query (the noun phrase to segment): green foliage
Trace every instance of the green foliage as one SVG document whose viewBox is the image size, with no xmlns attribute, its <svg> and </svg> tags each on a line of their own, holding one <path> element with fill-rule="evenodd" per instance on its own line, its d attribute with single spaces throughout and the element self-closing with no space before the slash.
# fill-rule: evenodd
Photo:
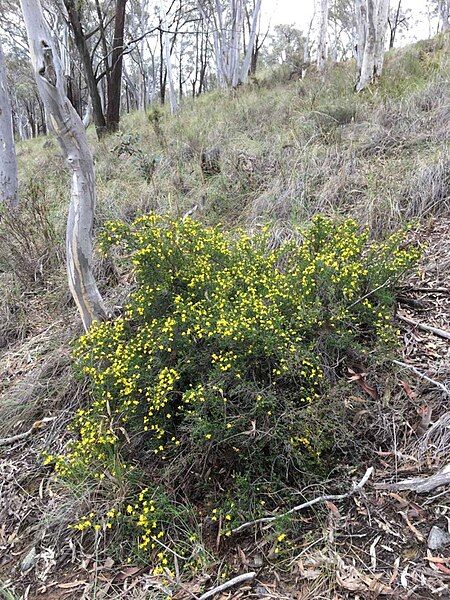
<svg viewBox="0 0 450 600">
<path fill-rule="evenodd" d="M 368 241 L 368 233 L 351 220 L 337 224 L 319 215 L 304 232 L 301 245 L 292 239 L 270 250 L 268 228 L 253 236 L 225 234 L 219 227 L 206 227 L 192 219 L 178 220 L 150 214 L 131 223 L 110 222 L 101 239 L 102 250 L 120 252 L 134 267 L 137 285 L 121 317 L 113 321 L 96 324 L 78 341 L 75 354 L 80 371 L 91 378 L 93 398 L 92 406 L 79 411 L 73 426 L 78 435 L 64 456 L 56 457 L 56 470 L 65 478 L 123 479 L 125 472 L 133 473 L 135 490 L 147 486 L 128 506 L 114 508 L 112 516 L 127 520 L 142 548 L 156 550 L 154 538 L 168 544 L 178 536 L 159 524 L 165 515 L 155 497 L 161 498 L 161 493 L 205 506 L 226 536 L 247 514 L 261 514 L 274 503 L 275 491 L 302 482 L 302 473 L 321 468 L 334 439 L 325 422 L 317 422 L 317 406 L 322 407 L 328 386 L 326 374 L 337 357 L 363 346 L 370 350 L 392 344 L 395 334 L 391 320 L 394 284 L 417 257 L 417 250 L 401 246 L 402 234 L 396 234 L 383 243 Z M 76 526 L 82 530 L 101 526 L 89 517 Z M 169 558 L 163 553 L 162 565 Z"/>
<path fill-rule="evenodd" d="M 160 159 L 156 156 L 151 157 L 142 151 L 140 136 L 137 135 L 118 133 L 118 144 L 111 150 L 114 152 L 120 157 L 124 155 L 130 156 L 135 164 L 138 170 L 144 178 L 147 183 L 151 183 L 156 167 Z"/>
</svg>

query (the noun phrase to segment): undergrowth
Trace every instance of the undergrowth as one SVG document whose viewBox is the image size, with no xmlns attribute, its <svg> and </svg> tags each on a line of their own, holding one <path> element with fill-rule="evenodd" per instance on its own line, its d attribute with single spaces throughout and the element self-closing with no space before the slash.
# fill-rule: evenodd
<svg viewBox="0 0 450 600">
<path fill-rule="evenodd" d="M 101 250 L 134 269 L 136 286 L 121 316 L 112 321 L 97 323 L 77 342 L 74 353 L 78 370 L 91 381 L 92 405 L 80 410 L 73 423 L 74 438 L 63 455 L 48 458 L 64 481 L 95 485 L 102 509 L 83 515 L 72 527 L 86 533 L 117 531 L 130 556 L 150 556 L 157 574 L 170 568 L 176 555 L 191 572 L 201 565 L 204 555 L 199 542 L 199 522 L 205 539 L 207 526 L 214 540 L 232 535 L 232 530 L 243 521 L 289 503 L 292 489 L 302 485 L 306 477 L 323 473 L 337 459 L 333 451 L 334 434 L 325 415 L 330 379 L 342 374 L 348 353 L 367 361 L 369 355 L 386 352 L 396 338 L 393 321 L 394 285 L 418 257 L 418 249 L 404 244 L 404 233 L 396 233 L 382 242 L 370 241 L 368 232 L 351 219 L 336 223 L 320 215 L 295 237 L 271 247 L 268 227 L 252 236 L 244 232 L 226 233 L 219 227 L 207 227 L 189 218 L 182 220 L 151 214 L 129 224 L 119 221 L 109 223 L 101 236 Z M 276 532 L 275 545 L 286 545 L 284 530 Z"/>
</svg>

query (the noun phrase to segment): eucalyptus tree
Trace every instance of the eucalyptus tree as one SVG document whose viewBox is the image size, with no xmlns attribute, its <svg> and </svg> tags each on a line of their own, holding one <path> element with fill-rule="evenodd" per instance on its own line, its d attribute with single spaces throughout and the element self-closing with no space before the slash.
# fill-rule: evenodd
<svg viewBox="0 0 450 600">
<path fill-rule="evenodd" d="M 213 50 L 217 81 L 220 87 L 234 87 L 247 80 L 251 65 L 251 59 L 255 46 L 260 24 L 261 0 L 253 0 L 251 8 L 250 28 L 247 46 L 244 52 L 243 37 L 245 18 L 245 5 L 244 0 L 230 0 L 226 3 L 222 0 L 198 0 L 198 5 L 203 19 L 208 23 L 208 27 L 211 31 L 213 40 Z"/>
<path fill-rule="evenodd" d="M 92 116 L 98 137 L 102 137 L 106 131 L 106 120 L 103 108 L 100 92 L 98 86 L 98 80 L 95 69 L 94 57 L 90 47 L 90 40 L 92 36 L 86 31 L 83 22 L 83 16 L 80 9 L 79 3 L 74 0 L 63 0 L 74 39 L 75 43 L 82 64 L 85 79 L 89 92 L 92 109 Z"/>
<path fill-rule="evenodd" d="M 99 137 L 110 131 L 114 131 L 118 128 L 120 117 L 120 108 L 123 62 L 125 51 L 124 37 L 127 0 L 116 0 L 113 11 L 98 1 L 81 3 L 76 0 L 63 0 L 74 39 L 81 61 L 92 104 L 92 114 L 97 133 Z M 102 102 L 101 85 L 105 82 L 105 97 Z"/>
<path fill-rule="evenodd" d="M 381 76 L 383 68 L 388 20 L 389 0 L 356 0 L 357 44 L 357 54 L 358 76 L 356 87 L 358 92 L 363 90 Z"/>
<path fill-rule="evenodd" d="M 439 23 L 441 30 L 445 32 L 450 30 L 450 0 L 438 0 Z"/>
<path fill-rule="evenodd" d="M 120 118 L 120 107 L 124 46 L 125 15 L 127 0 L 116 0 L 114 22 L 114 32 L 112 49 L 111 54 L 111 63 L 109 72 L 107 92 L 107 115 L 106 122 L 107 130 L 111 132 L 118 129 Z"/>
<path fill-rule="evenodd" d="M 357 43 L 356 38 L 356 29 L 355 0 L 334 0 L 330 7 L 329 21 L 331 34 L 330 37 L 331 54 L 334 62 L 355 56 L 355 51 Z"/>
<path fill-rule="evenodd" d="M 317 57 L 316 64 L 319 71 L 323 70 L 328 57 L 328 30 L 329 8 L 329 0 L 320 0 L 320 15 L 318 32 L 317 51 Z"/>
<path fill-rule="evenodd" d="M 11 103 L 9 95 L 5 60 L 1 44 L 0 42 L 0 203 L 4 203 L 13 208 L 17 206 L 18 200 L 18 192 L 17 165 L 14 142 Z"/>
<path fill-rule="evenodd" d="M 56 136 L 72 173 L 71 199 L 69 208 L 66 237 L 67 270 L 70 289 L 81 316 L 85 329 L 89 328 L 93 321 L 105 319 L 107 315 L 106 310 L 92 271 L 93 249 L 93 224 L 95 204 L 95 182 L 93 160 L 82 121 L 65 94 L 64 78 L 60 62 L 52 34 L 43 14 L 40 0 L 21 0 L 22 10 L 26 27 L 32 64 L 40 96 L 44 104 L 49 124 Z"/>
<path fill-rule="evenodd" d="M 167 27 L 166 12 L 166 8 L 163 1 L 160 7 L 160 17 L 161 29 L 163 40 L 164 57 L 166 73 L 166 79 L 168 83 L 169 95 L 170 110 L 173 115 L 178 111 L 178 103 L 173 76 L 172 61 L 172 49 L 169 37 L 169 33 Z"/>
</svg>

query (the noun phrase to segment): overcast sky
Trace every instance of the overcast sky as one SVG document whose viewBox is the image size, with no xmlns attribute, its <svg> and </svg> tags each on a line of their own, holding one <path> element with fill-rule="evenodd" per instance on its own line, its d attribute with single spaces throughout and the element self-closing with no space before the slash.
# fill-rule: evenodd
<svg viewBox="0 0 450 600">
<path fill-rule="evenodd" d="M 314 10 L 314 0 L 262 0 L 263 20 L 263 27 L 267 27 L 270 22 L 271 26 L 278 24 L 295 24 L 300 29 L 306 30 Z M 436 33 L 436 25 L 433 19 L 431 23 L 432 30 L 430 32 L 430 22 L 428 18 L 428 0 L 402 0 L 402 9 L 411 9 L 411 25 L 407 37 L 403 36 L 403 43 L 411 42 L 420 39 L 431 37 Z M 397 6 L 397 0 L 391 0 L 391 6 Z"/>
</svg>

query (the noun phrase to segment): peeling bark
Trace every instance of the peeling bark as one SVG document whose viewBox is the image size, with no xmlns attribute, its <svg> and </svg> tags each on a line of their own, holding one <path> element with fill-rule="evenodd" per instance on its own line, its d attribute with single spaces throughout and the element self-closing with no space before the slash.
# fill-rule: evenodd
<svg viewBox="0 0 450 600">
<path fill-rule="evenodd" d="M 14 144 L 12 114 L 10 99 L 8 91 L 6 68 L 2 48 L 0 43 L 0 203 L 4 203 L 14 209 L 18 205 L 18 200 L 17 164 Z"/>
<path fill-rule="evenodd" d="M 88 329 L 93 321 L 106 319 L 107 314 L 92 271 L 93 245 L 92 237 L 95 202 L 95 182 L 93 161 L 82 121 L 64 93 L 64 79 L 58 57 L 49 28 L 43 16 L 39 0 L 20 0 L 28 36 L 32 63 L 39 93 L 44 104 L 49 124 L 56 136 L 66 159 L 72 172 L 71 200 L 69 208 L 66 237 L 67 266 L 69 287 L 81 316 L 84 327 Z"/>
</svg>

